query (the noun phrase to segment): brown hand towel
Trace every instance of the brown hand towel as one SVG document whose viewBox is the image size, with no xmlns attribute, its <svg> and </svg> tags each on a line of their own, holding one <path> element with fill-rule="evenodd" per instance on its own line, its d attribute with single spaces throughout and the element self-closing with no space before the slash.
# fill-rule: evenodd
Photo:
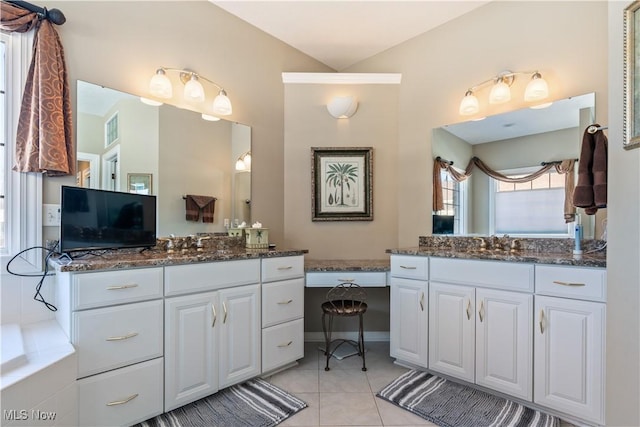
<svg viewBox="0 0 640 427">
<path fill-rule="evenodd" d="M 585 208 L 585 213 L 592 215 L 596 213 L 599 208 L 607 207 L 607 175 L 608 141 L 606 135 L 600 130 L 592 134 L 585 130 L 582 144 L 580 161 L 578 171 L 578 183 L 575 189 L 574 196 L 574 206 Z M 597 123 L 592 126 L 601 127 Z"/>
<path fill-rule="evenodd" d="M 203 222 L 208 223 L 214 223 L 214 214 L 216 197 L 193 195 L 186 195 L 186 220 L 191 221 L 198 221 L 199 219 L 200 209 L 203 213 Z"/>
<path fill-rule="evenodd" d="M 574 192 L 573 202 L 576 207 L 587 208 L 594 206 L 593 185 L 593 179 L 592 170 L 595 142 L 592 134 L 585 130 L 583 137 L 578 169 L 578 180 Z"/>
<path fill-rule="evenodd" d="M 594 133 L 595 141 L 593 168 L 594 198 L 594 203 L 597 208 L 603 208 L 607 206 L 607 172 L 608 150 L 608 141 L 606 135 L 601 131 Z"/>
</svg>

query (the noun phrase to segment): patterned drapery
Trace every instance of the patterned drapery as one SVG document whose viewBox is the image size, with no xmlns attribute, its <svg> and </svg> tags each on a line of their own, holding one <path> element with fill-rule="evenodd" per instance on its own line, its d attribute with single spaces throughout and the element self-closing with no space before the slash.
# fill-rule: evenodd
<svg viewBox="0 0 640 427">
<path fill-rule="evenodd" d="M 33 55 L 23 95 L 16 138 L 15 164 L 13 170 L 20 172 L 38 172 L 53 176 L 71 175 L 75 173 L 75 153 L 73 137 L 70 92 L 62 45 L 57 32 L 52 23 L 37 14 L 1 1 L 0 6 L 0 30 L 23 33 L 34 29 Z"/>
</svg>

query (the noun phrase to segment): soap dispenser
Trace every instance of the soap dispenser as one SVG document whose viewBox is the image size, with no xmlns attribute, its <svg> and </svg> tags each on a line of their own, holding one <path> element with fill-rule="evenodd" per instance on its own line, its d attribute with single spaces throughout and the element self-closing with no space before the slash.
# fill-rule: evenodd
<svg viewBox="0 0 640 427">
<path fill-rule="evenodd" d="M 575 244 L 573 252 L 574 255 L 581 255 L 582 253 L 581 243 L 583 231 L 582 230 L 581 218 L 579 214 L 576 214 L 574 235 L 575 243 Z"/>
</svg>

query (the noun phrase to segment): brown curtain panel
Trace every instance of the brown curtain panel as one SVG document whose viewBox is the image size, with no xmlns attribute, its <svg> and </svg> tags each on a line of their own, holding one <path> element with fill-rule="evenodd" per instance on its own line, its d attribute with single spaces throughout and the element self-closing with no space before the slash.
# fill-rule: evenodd
<svg viewBox="0 0 640 427">
<path fill-rule="evenodd" d="M 15 165 L 12 169 L 19 172 L 38 172 L 53 176 L 71 175 L 75 173 L 75 151 L 73 139 L 70 93 L 63 49 L 59 36 L 52 23 L 39 17 L 36 13 L 2 2 L 0 6 L 0 30 L 23 33 L 34 29 L 33 55 L 22 100 L 16 139 Z"/>
<path fill-rule="evenodd" d="M 515 178 L 508 177 L 494 170 L 489 167 L 477 157 L 472 157 L 463 172 L 457 170 L 449 163 L 439 158 L 434 159 L 433 176 L 433 210 L 438 211 L 444 209 L 443 202 L 443 194 L 440 173 L 442 169 L 446 170 L 455 181 L 461 182 L 467 179 L 472 173 L 475 166 L 489 176 L 500 181 L 514 183 L 522 183 L 531 181 L 541 176 L 549 170 L 554 167 L 558 173 L 565 174 L 565 189 L 564 218 L 566 223 L 574 221 L 576 209 L 573 204 L 574 180 L 574 159 L 563 160 L 562 162 L 553 164 L 546 164 L 536 171 L 529 175 L 523 177 Z"/>
</svg>

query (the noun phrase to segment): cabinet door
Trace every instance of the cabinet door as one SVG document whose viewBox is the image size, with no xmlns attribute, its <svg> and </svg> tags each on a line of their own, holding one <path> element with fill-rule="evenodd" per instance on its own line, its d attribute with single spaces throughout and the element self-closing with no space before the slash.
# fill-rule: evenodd
<svg viewBox="0 0 640 427">
<path fill-rule="evenodd" d="M 476 383 L 483 386 L 496 390 L 530 401 L 532 400 L 533 338 L 532 322 L 533 302 L 533 295 L 520 293 L 476 288 Z"/>
<path fill-rule="evenodd" d="M 535 349 L 534 364 L 535 379 L 534 384 L 534 402 L 601 425 L 604 421 L 604 358 L 605 304 L 560 298 L 536 296 L 535 301 L 536 320 L 534 338 Z"/>
<path fill-rule="evenodd" d="M 261 320 L 260 285 L 250 285 L 220 290 L 220 297 L 221 315 L 219 373 L 220 389 L 261 374 Z"/>
<path fill-rule="evenodd" d="M 427 309 L 428 305 L 427 296 L 427 282 L 423 281 L 397 278 L 393 277 L 391 281 L 390 312 L 390 354 L 397 359 L 420 366 L 427 367 Z"/>
<path fill-rule="evenodd" d="M 474 382 L 475 344 L 475 289 L 470 287 L 431 282 L 429 293 L 429 369 L 471 382 Z"/>
<path fill-rule="evenodd" d="M 216 392 L 218 388 L 218 332 L 222 319 L 218 307 L 218 292 L 213 292 L 170 298 L 165 299 L 165 412 Z"/>
</svg>

